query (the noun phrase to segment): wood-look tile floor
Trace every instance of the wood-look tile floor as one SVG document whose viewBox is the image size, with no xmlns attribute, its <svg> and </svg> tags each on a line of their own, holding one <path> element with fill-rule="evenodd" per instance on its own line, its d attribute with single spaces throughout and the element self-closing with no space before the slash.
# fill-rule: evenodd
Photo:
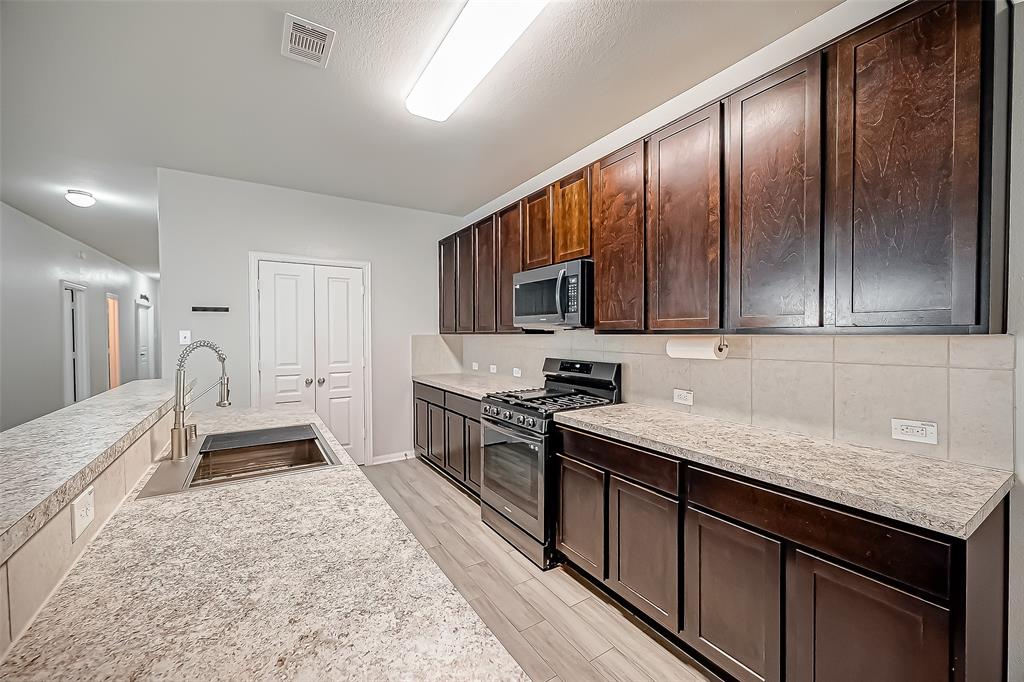
<svg viewBox="0 0 1024 682">
<path fill-rule="evenodd" d="M 604 596 L 591 589 L 561 568 L 542 572 L 480 521 L 480 506 L 420 460 L 410 460 L 362 468 L 364 472 L 484 622 L 535 682 L 589 680 L 601 682 L 660 681 L 698 682 L 709 679 L 675 655 Z"/>
</svg>

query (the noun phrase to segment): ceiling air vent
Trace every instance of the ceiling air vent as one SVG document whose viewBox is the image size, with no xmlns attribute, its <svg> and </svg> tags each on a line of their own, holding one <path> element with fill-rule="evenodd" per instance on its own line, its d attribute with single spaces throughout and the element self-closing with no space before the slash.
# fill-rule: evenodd
<svg viewBox="0 0 1024 682">
<path fill-rule="evenodd" d="M 334 30 L 311 22 L 286 12 L 285 17 L 281 49 L 281 54 L 286 57 L 322 68 L 326 68 L 336 33 Z"/>
</svg>

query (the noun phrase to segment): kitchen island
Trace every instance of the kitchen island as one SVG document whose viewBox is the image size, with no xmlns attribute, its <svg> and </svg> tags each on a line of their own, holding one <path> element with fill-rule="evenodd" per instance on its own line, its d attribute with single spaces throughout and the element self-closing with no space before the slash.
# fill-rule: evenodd
<svg viewBox="0 0 1024 682">
<path fill-rule="evenodd" d="M 161 679 L 485 679 L 521 680 L 526 676 L 321 422 L 305 410 L 262 411 L 229 409 L 196 414 L 200 437 L 208 433 L 312 423 L 322 432 L 342 463 L 333 467 L 143 499 L 129 499 L 107 524 L 0 665 L 0 679 L 102 678 Z"/>
</svg>

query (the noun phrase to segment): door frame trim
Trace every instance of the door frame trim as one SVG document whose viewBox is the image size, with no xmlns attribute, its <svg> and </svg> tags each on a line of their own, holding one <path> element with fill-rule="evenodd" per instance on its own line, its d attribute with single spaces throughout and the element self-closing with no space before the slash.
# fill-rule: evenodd
<svg viewBox="0 0 1024 682">
<path fill-rule="evenodd" d="M 266 261 L 297 264 L 333 266 L 362 269 L 363 273 L 363 359 L 364 363 L 363 390 L 363 418 L 364 438 L 363 465 L 376 464 L 373 453 L 372 408 L 371 293 L 371 261 L 320 258 L 258 251 L 250 251 L 248 255 L 249 345 L 250 406 L 260 406 L 259 387 L 259 326 L 258 269 L 260 261 Z"/>
</svg>

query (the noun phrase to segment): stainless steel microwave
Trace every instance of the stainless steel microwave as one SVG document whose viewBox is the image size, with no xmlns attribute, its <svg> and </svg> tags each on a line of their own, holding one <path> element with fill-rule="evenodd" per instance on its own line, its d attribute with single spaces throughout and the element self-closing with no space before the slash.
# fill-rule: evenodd
<svg viewBox="0 0 1024 682">
<path fill-rule="evenodd" d="M 527 329 L 567 329 L 593 326 L 593 261 L 588 259 L 580 259 L 520 272 L 513 275 L 513 325 Z"/>
</svg>

